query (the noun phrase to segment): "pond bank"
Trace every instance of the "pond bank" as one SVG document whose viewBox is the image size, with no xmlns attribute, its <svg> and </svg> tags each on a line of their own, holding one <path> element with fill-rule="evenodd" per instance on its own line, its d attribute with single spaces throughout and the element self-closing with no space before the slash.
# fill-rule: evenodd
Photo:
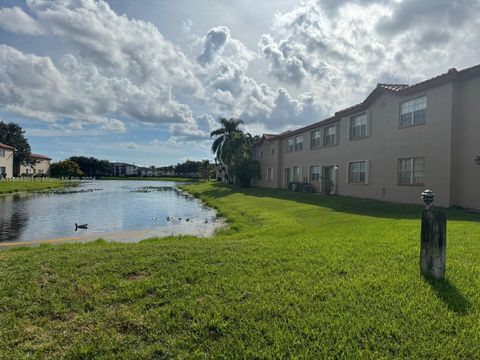
<svg viewBox="0 0 480 360">
<path fill-rule="evenodd" d="M 5 194 L 27 192 L 43 190 L 54 189 L 65 187 L 67 183 L 63 181 L 59 180 L 25 180 L 18 179 L 14 180 L 4 180 L 0 181 L 0 195 Z"/>
</svg>

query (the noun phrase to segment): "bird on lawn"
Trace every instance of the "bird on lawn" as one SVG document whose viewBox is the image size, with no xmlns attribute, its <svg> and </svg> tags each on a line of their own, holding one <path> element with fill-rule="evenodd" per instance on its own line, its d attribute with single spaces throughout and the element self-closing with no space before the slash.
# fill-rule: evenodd
<svg viewBox="0 0 480 360">
<path fill-rule="evenodd" d="M 76 222 L 75 225 L 75 231 L 77 231 L 79 229 L 88 229 L 88 224 L 84 224 L 78 225 Z"/>
</svg>

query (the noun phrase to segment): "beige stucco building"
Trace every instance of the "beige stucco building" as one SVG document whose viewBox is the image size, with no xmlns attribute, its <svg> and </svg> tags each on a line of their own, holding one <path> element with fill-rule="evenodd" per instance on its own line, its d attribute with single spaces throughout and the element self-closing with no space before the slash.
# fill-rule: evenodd
<svg viewBox="0 0 480 360">
<path fill-rule="evenodd" d="M 14 148 L 10 146 L 0 143 L 0 180 L 4 178 L 12 178 L 13 176 L 13 158 Z"/>
<path fill-rule="evenodd" d="M 24 165 L 20 165 L 20 176 L 45 176 L 49 174 L 50 164 L 51 158 L 43 155 L 31 153 L 30 157 L 35 161 L 35 163 Z"/>
<path fill-rule="evenodd" d="M 276 188 L 287 188 L 289 182 L 309 182 L 317 192 L 324 192 L 330 178 L 332 192 L 342 195 L 406 203 L 421 203 L 420 194 L 427 187 L 436 193 L 436 205 L 445 207 L 456 205 L 480 210 L 480 65 L 460 71 L 451 68 L 447 73 L 414 85 L 401 85 L 379 84 L 362 103 L 337 112 L 332 117 L 305 127 L 277 135 L 265 134 L 255 148 L 255 154 L 261 165 L 262 177 L 254 181 L 257 186 Z"/>
</svg>

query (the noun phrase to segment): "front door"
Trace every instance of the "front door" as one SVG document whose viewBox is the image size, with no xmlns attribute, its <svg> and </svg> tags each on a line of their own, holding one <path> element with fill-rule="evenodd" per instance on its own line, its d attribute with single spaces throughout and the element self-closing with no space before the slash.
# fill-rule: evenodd
<svg viewBox="0 0 480 360">
<path fill-rule="evenodd" d="M 291 175 L 290 168 L 285 168 L 284 183 L 284 188 L 287 189 L 288 189 L 288 185 L 290 181 L 291 183 Z"/>
<path fill-rule="evenodd" d="M 322 192 L 324 193 L 328 193 L 333 192 L 333 167 L 331 166 L 323 166 L 322 169 Z"/>
</svg>

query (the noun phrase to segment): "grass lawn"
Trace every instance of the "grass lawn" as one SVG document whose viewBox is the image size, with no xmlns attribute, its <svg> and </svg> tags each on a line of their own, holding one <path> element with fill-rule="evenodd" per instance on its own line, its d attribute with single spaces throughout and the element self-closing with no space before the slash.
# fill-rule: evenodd
<svg viewBox="0 0 480 360">
<path fill-rule="evenodd" d="M 97 179 L 102 180 L 133 180 L 154 181 L 164 181 L 183 182 L 194 182 L 198 181 L 197 179 L 178 177 L 100 177 Z"/>
<path fill-rule="evenodd" d="M 84 359 L 99 358 L 140 359 L 194 358 L 419 358 L 480 358 L 480 215 L 466 215 L 458 210 L 448 210 L 447 282 L 426 282 L 419 274 L 420 213 L 421 207 L 262 189 L 236 190 L 220 184 L 199 183 L 185 187 L 228 217 L 230 227 L 212 238 L 200 239 L 186 237 L 147 240 L 139 244 L 116 244 L 100 242 L 0 251 L 0 358 L 51 358 Z"/>
<path fill-rule="evenodd" d="M 30 181 L 0 181 L 0 194 L 19 192 L 43 190 L 57 188 L 62 187 L 66 184 L 64 182 L 57 180 L 36 180 L 34 179 Z"/>
</svg>

